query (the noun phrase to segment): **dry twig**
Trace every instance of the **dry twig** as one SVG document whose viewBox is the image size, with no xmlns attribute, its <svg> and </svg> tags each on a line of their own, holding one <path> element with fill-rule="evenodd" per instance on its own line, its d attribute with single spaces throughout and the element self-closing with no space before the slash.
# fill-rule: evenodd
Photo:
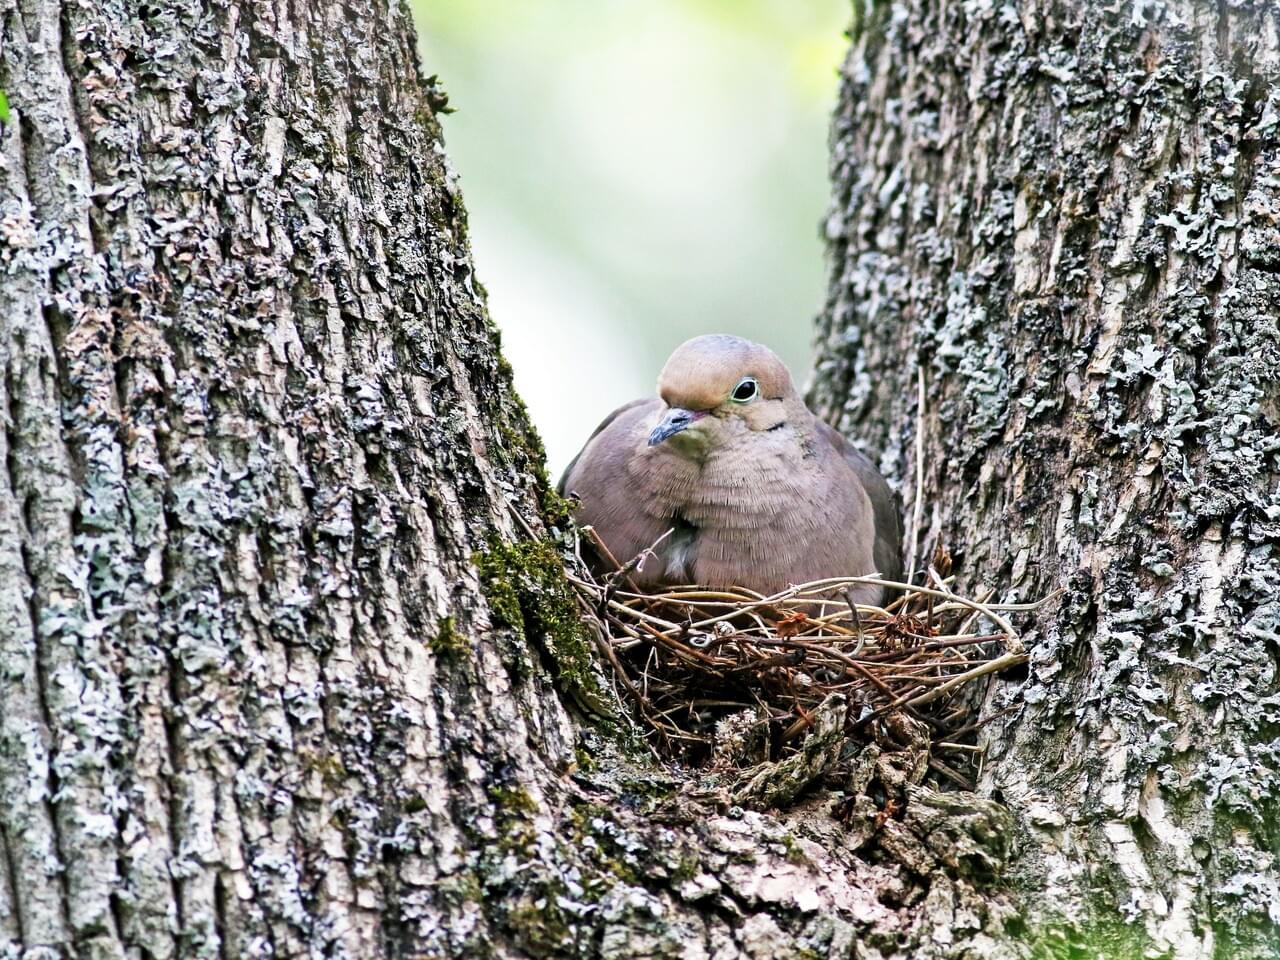
<svg viewBox="0 0 1280 960">
<path fill-rule="evenodd" d="M 812 714 L 830 695 L 841 694 L 849 703 L 848 735 L 866 739 L 871 722 L 899 710 L 927 723 L 937 746 L 969 757 L 968 746 L 954 742 L 980 725 L 961 690 L 975 679 L 1027 662 L 1022 643 L 1005 614 L 1036 609 L 1039 604 L 992 604 L 990 590 L 976 600 L 957 595 L 949 578 L 930 566 L 924 586 L 870 576 L 827 579 L 794 586 L 768 597 L 743 590 L 677 587 L 650 594 L 639 592 L 631 578 L 640 559 L 623 564 L 609 558 L 616 571 L 599 579 L 586 571 L 569 577 L 582 598 L 582 608 L 596 616 L 620 699 L 631 702 L 657 750 L 689 760 L 705 760 L 713 754 L 715 723 L 734 711 L 763 709 L 773 742 L 772 753 L 778 760 L 797 751 L 812 728 Z M 885 607 L 851 603 L 852 588 L 872 584 L 886 588 Z M 941 762 L 934 767 L 955 782 L 966 782 L 963 775 Z"/>
</svg>

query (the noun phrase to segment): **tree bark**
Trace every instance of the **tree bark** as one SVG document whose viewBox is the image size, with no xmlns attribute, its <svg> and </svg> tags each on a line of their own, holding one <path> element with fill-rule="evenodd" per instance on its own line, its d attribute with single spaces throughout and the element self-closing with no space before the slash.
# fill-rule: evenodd
<svg viewBox="0 0 1280 960">
<path fill-rule="evenodd" d="M 1274 945 L 1274 659 L 1280 615 L 1276 558 L 1276 26 L 1273 12 L 1242 7 L 897 5 L 863 11 L 837 115 L 832 284 L 814 400 L 881 450 L 907 491 L 921 555 L 945 541 L 970 581 L 1002 583 L 1022 597 L 1068 588 L 1036 635 L 1029 678 L 993 687 L 985 710 L 1015 709 L 993 725 L 985 787 L 1005 803 L 916 784 L 923 754 L 888 743 L 864 749 L 848 772 L 840 821 L 820 784 L 783 811 L 742 810 L 722 781 L 660 766 L 644 753 L 600 677 L 563 566 L 567 529 L 472 276 L 464 214 L 440 144 L 441 91 L 419 75 L 404 9 L 380 0 L 208 6 L 0 0 L 0 81 L 13 113 L 0 139 L 0 454 L 0 957 L 294 956 L 1010 957 L 1141 939 L 1157 954 L 1265 956 Z M 873 795 L 903 799 L 900 817 L 881 816 Z M 918 422 L 923 496 L 913 494 Z"/>
<path fill-rule="evenodd" d="M 1010 877 L 1024 925 L 1054 954 L 1078 945 L 1109 956 L 1274 957 L 1280 949 L 1280 876 L 1276 868 L 1280 620 L 1280 14 L 1273 4 L 1187 1 L 1102 4 L 1033 0 L 1006 4 L 914 0 L 901 4 L 862 3 L 832 134 L 834 197 L 828 221 L 831 280 L 812 395 L 820 411 L 877 450 L 902 487 L 918 559 L 942 542 L 954 553 L 962 582 L 998 584 L 1024 600 L 1063 590 L 1032 636 L 1029 676 L 994 685 L 984 706 L 989 752 L 982 789 L 1001 799 L 1015 816 L 1019 849 Z"/>
<path fill-rule="evenodd" d="M 513 532 L 512 508 L 536 516 L 540 457 L 473 282 L 463 214 L 439 141 L 439 91 L 418 78 L 413 30 L 400 3 L 156 4 L 0 2 L 1 82 L 13 109 L 0 154 L 0 412 L 0 841 L 0 955 L 102 957 L 439 955 L 476 908 L 441 887 L 493 828 L 491 792 L 571 759 L 573 733 L 542 668 L 510 631 L 492 631 L 474 554 Z"/>
<path fill-rule="evenodd" d="M 377 0 L 244 6 L 0 0 L 0 84 L 13 110 L 0 139 L 0 456 L 0 956 L 17 958 L 695 956 L 848 955 L 856 939 L 888 945 L 920 939 L 908 903 L 925 889 L 900 867 L 868 863 L 844 840 L 821 795 L 782 818 L 734 807 L 725 789 L 693 789 L 653 764 L 602 686 L 564 569 L 564 508 L 547 489 L 540 448 L 512 388 L 472 272 L 463 211 L 443 154 L 436 115 L 445 98 L 416 68 L 413 33 L 402 6 Z M 923 793 L 919 831 L 927 838 L 946 806 Z M 987 915 L 962 879 L 954 888 Z"/>
</svg>

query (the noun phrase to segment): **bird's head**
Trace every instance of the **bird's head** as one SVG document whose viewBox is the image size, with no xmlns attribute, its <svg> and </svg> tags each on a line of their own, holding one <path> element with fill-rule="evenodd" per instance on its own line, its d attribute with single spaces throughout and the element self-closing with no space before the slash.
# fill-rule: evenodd
<svg viewBox="0 0 1280 960">
<path fill-rule="evenodd" d="M 717 447 L 748 432 L 761 433 L 784 426 L 799 400 L 788 370 L 777 355 L 763 345 L 730 335 L 703 335 L 684 342 L 670 357 L 659 376 L 658 393 L 668 406 L 647 440 L 650 447 L 664 443 L 683 456 L 702 461 Z"/>
</svg>

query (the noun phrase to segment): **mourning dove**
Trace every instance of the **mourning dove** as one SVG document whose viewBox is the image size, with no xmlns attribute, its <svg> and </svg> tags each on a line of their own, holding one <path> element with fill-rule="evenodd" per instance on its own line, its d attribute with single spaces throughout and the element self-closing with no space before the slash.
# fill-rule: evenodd
<svg viewBox="0 0 1280 960">
<path fill-rule="evenodd" d="M 782 361 L 769 348 L 731 335 L 706 335 L 689 340 L 676 349 L 660 373 L 657 397 L 638 399 L 617 409 L 598 427 L 560 479 L 561 492 L 578 498 L 577 519 L 592 526 L 616 559 L 625 564 L 672 530 L 631 577 L 643 589 L 682 584 L 747 588 L 765 595 L 818 579 L 879 573 L 882 578 L 899 580 L 901 568 L 901 524 L 894 495 L 871 461 L 807 408 Z M 878 603 L 883 591 L 867 584 L 851 591 L 856 602 Z"/>
</svg>

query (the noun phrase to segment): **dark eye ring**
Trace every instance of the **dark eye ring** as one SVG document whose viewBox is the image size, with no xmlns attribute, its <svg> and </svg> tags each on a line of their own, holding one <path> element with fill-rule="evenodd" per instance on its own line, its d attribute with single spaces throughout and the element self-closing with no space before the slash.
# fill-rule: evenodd
<svg viewBox="0 0 1280 960">
<path fill-rule="evenodd" d="M 745 377 L 736 385 L 731 395 L 731 399 L 736 402 L 743 403 L 747 402 L 755 398 L 758 392 L 758 384 L 754 377 Z"/>
</svg>

